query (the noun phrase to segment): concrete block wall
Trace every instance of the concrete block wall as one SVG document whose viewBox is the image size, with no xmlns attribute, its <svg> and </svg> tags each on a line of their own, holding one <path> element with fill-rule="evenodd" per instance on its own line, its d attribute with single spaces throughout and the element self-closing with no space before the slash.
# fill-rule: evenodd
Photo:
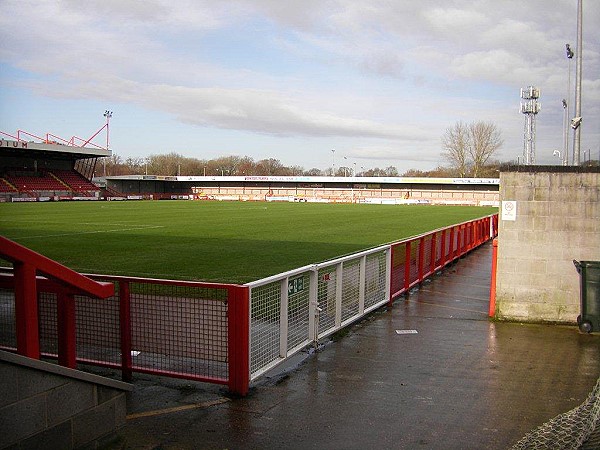
<svg viewBox="0 0 600 450">
<path fill-rule="evenodd" d="M 125 425 L 126 407 L 125 392 L 131 389 L 130 385 L 13 354 L 0 351 L 0 449 L 60 449 L 97 448 L 113 438 L 116 430 Z"/>
<path fill-rule="evenodd" d="M 516 201 L 516 221 L 503 220 L 501 210 L 499 228 L 497 280 L 496 289 L 496 318 L 528 322 L 545 322 L 574 323 L 580 310 L 580 280 L 572 260 L 600 260 L 600 168 L 523 166 L 500 173 L 500 201 Z"/>
</svg>

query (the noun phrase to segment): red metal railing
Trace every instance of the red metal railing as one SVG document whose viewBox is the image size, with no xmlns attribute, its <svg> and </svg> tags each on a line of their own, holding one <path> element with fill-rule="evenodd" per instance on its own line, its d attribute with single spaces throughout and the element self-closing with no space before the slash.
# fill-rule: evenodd
<svg viewBox="0 0 600 450">
<path fill-rule="evenodd" d="M 498 215 L 494 215 L 442 229 L 391 245 L 391 265 L 390 306 L 396 297 L 407 292 L 413 287 L 446 265 L 482 244 L 497 234 Z"/>
<path fill-rule="evenodd" d="M 17 142 L 26 141 L 32 138 L 36 139 L 45 144 L 58 144 L 76 147 L 83 147 L 90 146 L 104 150 L 108 150 L 109 136 L 109 124 L 108 120 L 104 125 L 93 134 L 90 138 L 86 139 L 77 136 L 73 136 L 68 140 L 47 132 L 45 137 L 36 135 L 23 130 L 17 130 L 16 135 L 14 135 L 0 130 L 0 135 L 7 136 L 16 140 Z M 104 147 L 94 143 L 91 141 L 99 135 L 106 128 L 106 146 Z"/>
<path fill-rule="evenodd" d="M 232 394 L 246 395 L 249 387 L 249 323 L 248 288 L 240 285 L 163 280 L 99 275 L 80 276 L 101 286 L 116 287 L 99 302 L 83 291 L 72 292 L 70 301 L 65 302 L 63 286 L 42 276 L 25 283 L 35 301 L 26 312 L 22 307 L 23 288 L 18 284 L 18 269 L 15 263 L 15 276 L 7 272 L 0 277 L 0 289 L 14 290 L 15 317 L 0 317 L 3 331 L 0 341 L 0 348 L 15 350 L 11 336 L 12 321 L 16 321 L 17 342 L 35 343 L 36 348 L 27 352 L 16 350 L 30 357 L 57 357 L 60 364 L 75 368 L 77 363 L 121 369 L 124 381 L 131 381 L 133 372 L 145 373 L 227 385 Z M 24 321 L 29 326 L 25 340 L 21 339 L 19 329 Z M 29 323 L 33 314 L 38 327 Z M 12 299 L 0 298 L 0 302 L 12 303 Z M 2 246 L 0 255 L 6 254 Z M 66 319 L 70 325 L 65 328 Z"/>
<path fill-rule="evenodd" d="M 22 355 L 36 359 L 40 359 L 40 346 L 38 304 L 38 274 L 45 275 L 44 282 L 49 285 L 53 285 L 56 296 L 56 314 L 58 357 L 60 364 L 71 368 L 75 367 L 75 295 L 87 295 L 93 298 L 101 299 L 106 298 L 113 294 L 114 290 L 113 284 L 94 281 L 14 242 L 0 236 L 0 256 L 13 263 L 14 276 L 0 278 L 0 283 L 11 285 L 14 293 L 16 351 Z"/>
</svg>

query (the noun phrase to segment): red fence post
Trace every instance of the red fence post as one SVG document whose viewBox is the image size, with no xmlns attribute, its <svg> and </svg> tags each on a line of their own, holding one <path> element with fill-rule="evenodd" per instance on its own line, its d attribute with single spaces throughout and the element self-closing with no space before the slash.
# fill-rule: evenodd
<svg viewBox="0 0 600 450">
<path fill-rule="evenodd" d="M 421 237 L 419 241 L 418 254 L 419 252 L 418 261 L 418 281 L 422 283 L 424 276 L 424 258 L 425 238 Z"/>
<path fill-rule="evenodd" d="M 390 283 L 388 306 L 392 308 L 394 295 L 395 293 L 394 289 L 395 285 L 395 275 L 394 268 L 395 260 L 394 256 L 397 245 L 390 245 L 390 276 L 389 285 Z"/>
<path fill-rule="evenodd" d="M 431 252 L 430 250 L 431 259 L 429 271 L 429 274 L 433 274 L 435 271 L 436 265 L 436 261 L 437 255 L 436 257 L 437 239 L 437 233 L 433 231 L 431 238 Z"/>
<path fill-rule="evenodd" d="M 130 295 L 130 286 L 128 281 L 119 280 L 119 304 L 120 326 L 121 360 L 122 380 L 128 382 L 132 381 L 132 339 L 131 318 Z"/>
<path fill-rule="evenodd" d="M 497 261 L 497 255 L 498 241 L 496 237 L 493 241 L 492 266 L 491 273 L 490 298 L 489 305 L 489 311 L 488 313 L 489 317 L 494 317 L 496 308 L 495 304 L 496 296 L 496 283 Z"/>
<path fill-rule="evenodd" d="M 455 250 L 456 232 L 456 228 L 458 227 L 453 226 L 450 230 L 450 236 L 448 252 L 448 256 L 449 256 L 448 260 L 451 261 L 454 259 L 455 255 Z"/>
<path fill-rule="evenodd" d="M 26 263 L 14 262 L 13 266 L 14 270 L 15 288 L 15 304 L 16 326 L 17 352 L 21 355 L 36 359 L 40 358 L 39 334 L 38 323 L 38 309 L 36 279 L 36 270 L 34 266 Z"/>
<path fill-rule="evenodd" d="M 76 312 L 74 295 L 70 293 L 59 292 L 57 295 L 57 323 L 58 345 L 58 361 L 60 365 L 73 369 L 76 369 Z"/>
<path fill-rule="evenodd" d="M 446 263 L 447 258 L 446 241 L 447 241 L 446 236 L 447 236 L 446 229 L 443 229 L 441 235 L 441 255 L 440 267 L 444 267 Z"/>
<path fill-rule="evenodd" d="M 242 396 L 247 395 L 249 389 L 250 367 L 250 357 L 249 359 L 250 347 L 249 337 L 250 329 L 250 311 L 249 288 L 245 286 L 236 286 L 229 289 L 228 310 L 228 349 L 229 375 L 228 386 L 230 392 Z"/>
<path fill-rule="evenodd" d="M 411 241 L 407 241 L 405 244 L 405 271 L 404 288 L 406 293 L 410 292 L 409 291 L 411 280 L 410 281 L 411 275 Z"/>
</svg>

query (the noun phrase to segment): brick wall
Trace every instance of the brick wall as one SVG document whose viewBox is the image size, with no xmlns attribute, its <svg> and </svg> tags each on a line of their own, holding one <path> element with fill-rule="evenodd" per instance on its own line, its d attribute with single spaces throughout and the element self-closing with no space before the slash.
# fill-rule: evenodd
<svg viewBox="0 0 600 450">
<path fill-rule="evenodd" d="M 543 321 L 573 323 L 579 313 L 579 277 L 572 260 L 600 260 L 600 172 L 598 168 L 522 166 L 500 173 L 500 201 L 516 201 L 516 221 L 503 220 L 501 210 L 499 228 L 497 281 L 496 288 L 496 317 L 503 319 L 539 322 Z"/>
</svg>

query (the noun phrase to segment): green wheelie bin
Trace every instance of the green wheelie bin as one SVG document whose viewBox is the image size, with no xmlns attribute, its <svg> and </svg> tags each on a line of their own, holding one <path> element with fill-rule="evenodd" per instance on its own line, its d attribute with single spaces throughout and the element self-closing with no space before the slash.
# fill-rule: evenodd
<svg viewBox="0 0 600 450">
<path fill-rule="evenodd" d="M 587 333 L 600 331 L 600 261 L 578 261 L 574 260 L 573 262 L 580 276 L 580 308 L 581 313 L 576 320 L 581 331 Z"/>
</svg>

